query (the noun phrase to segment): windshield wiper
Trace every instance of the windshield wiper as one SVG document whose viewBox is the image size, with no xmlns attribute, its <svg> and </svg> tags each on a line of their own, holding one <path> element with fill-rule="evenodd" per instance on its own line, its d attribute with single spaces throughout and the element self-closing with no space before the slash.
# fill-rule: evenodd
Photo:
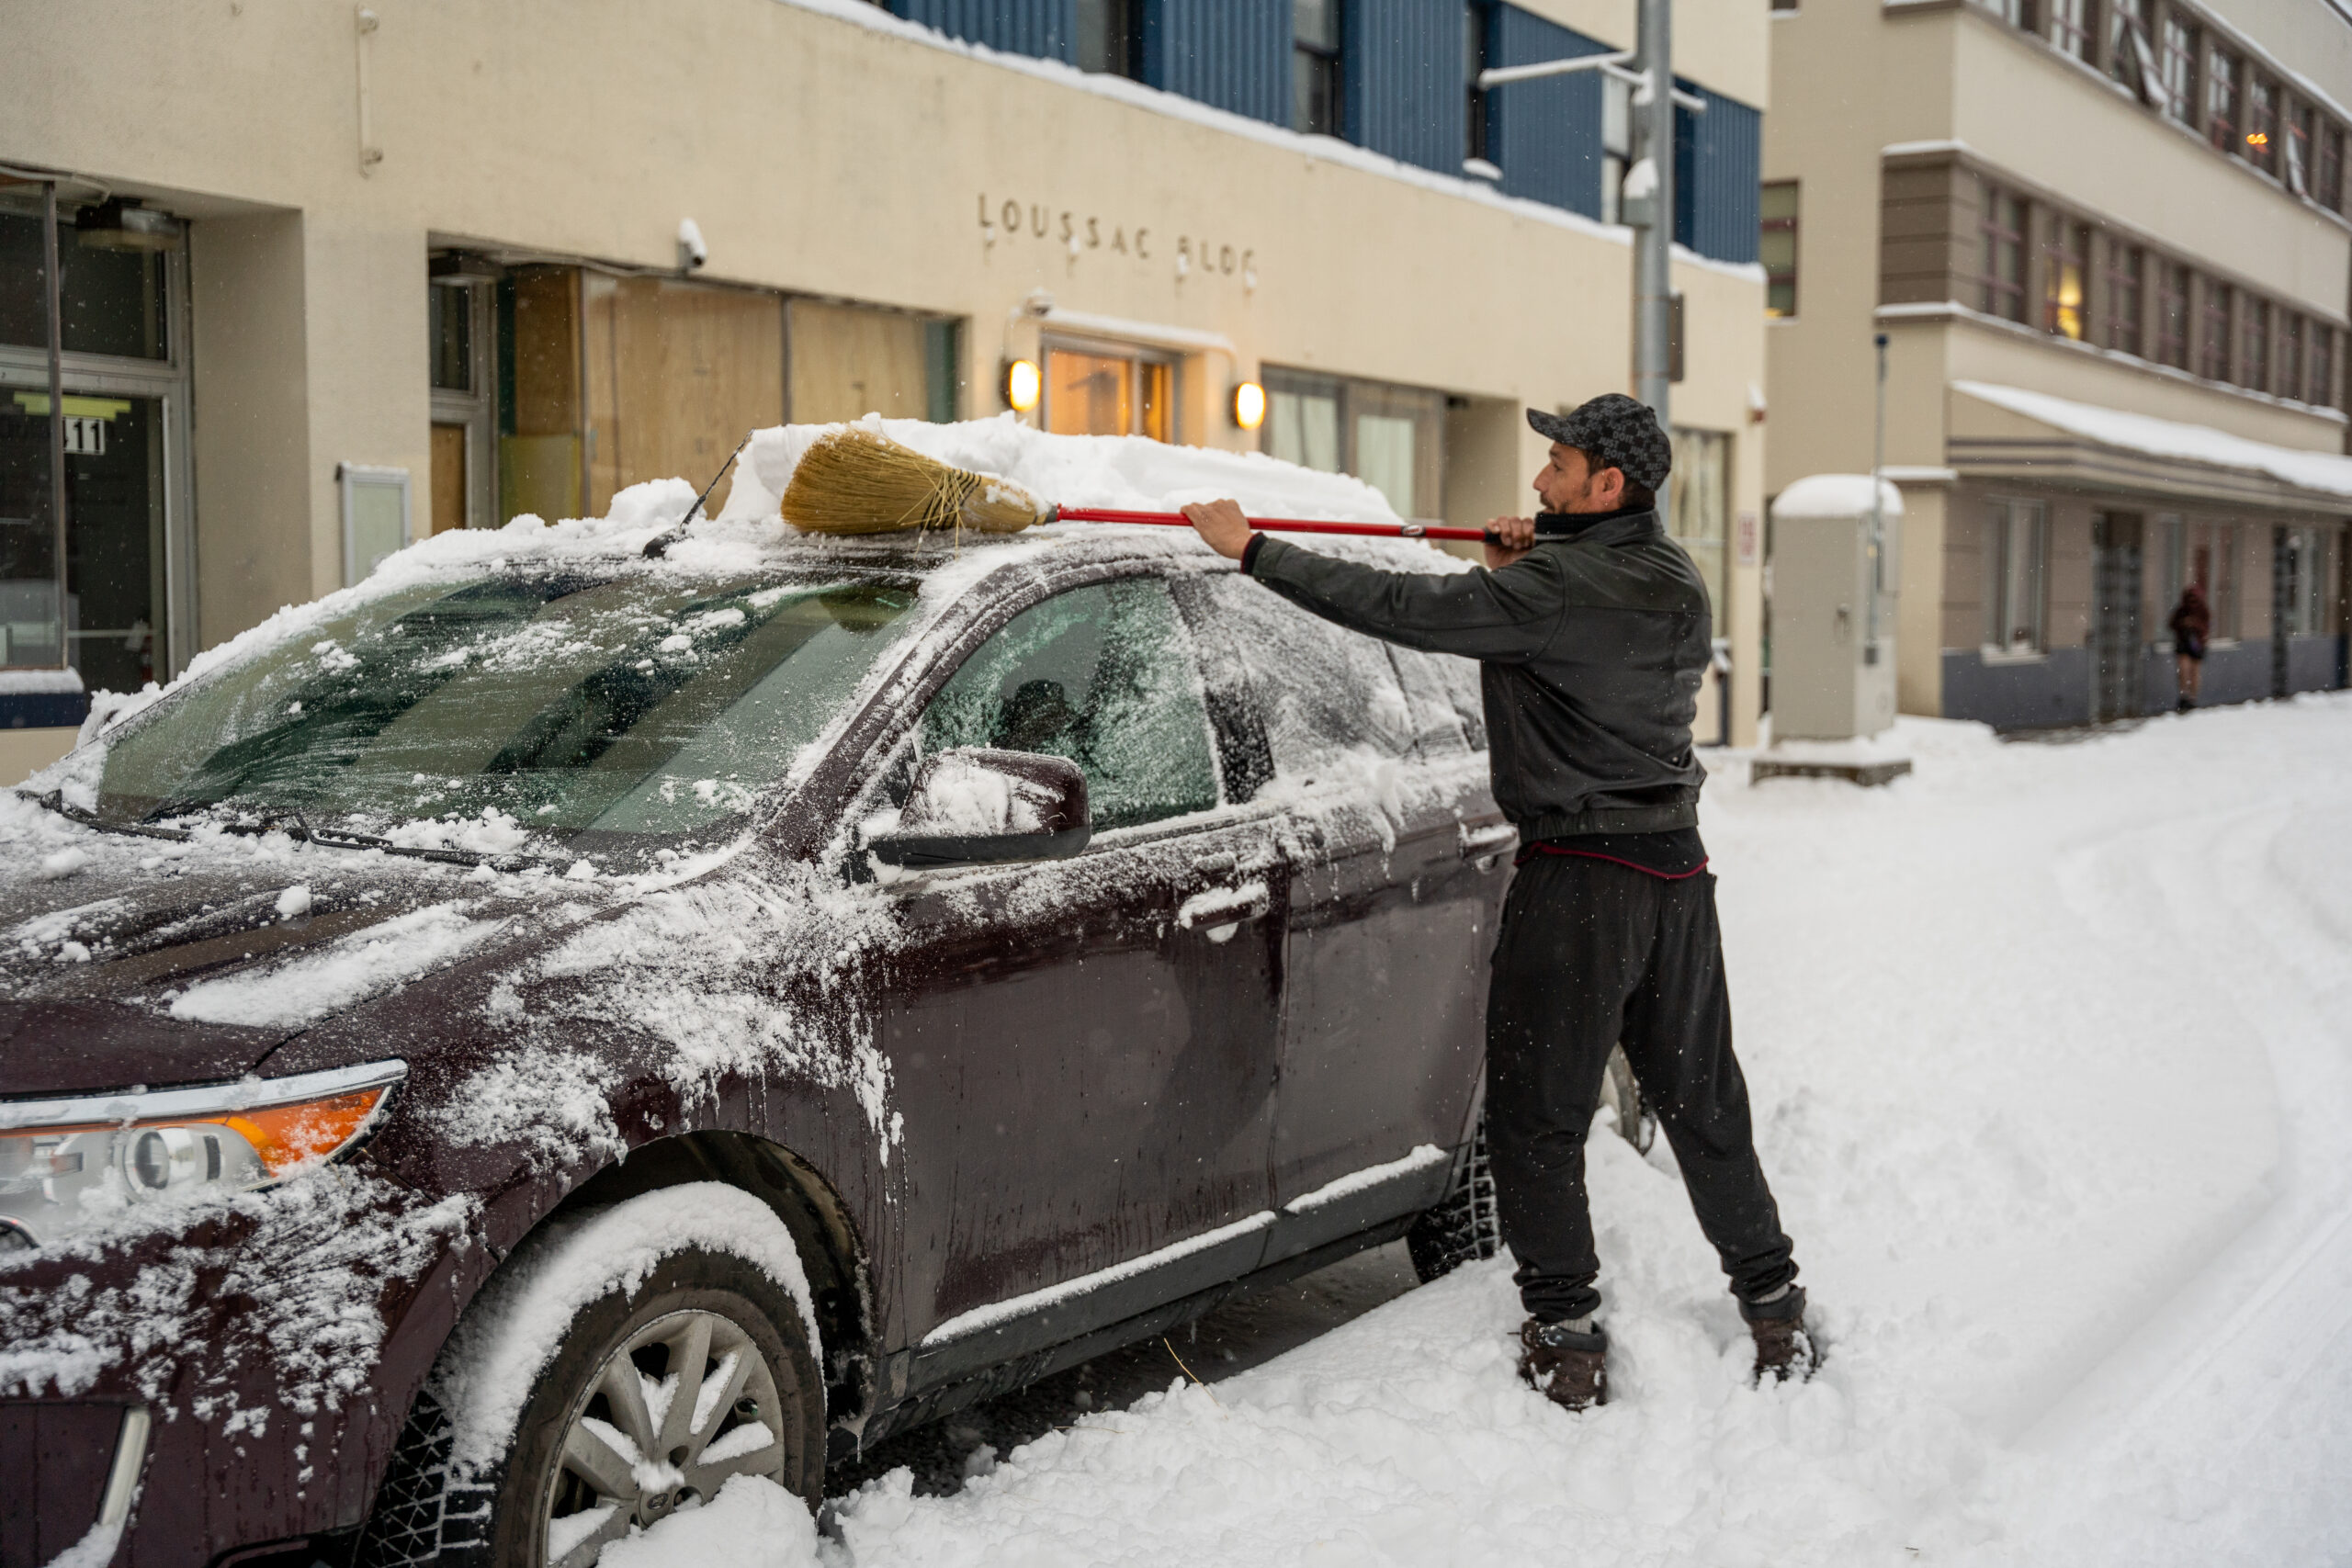
<svg viewBox="0 0 2352 1568">
<path fill-rule="evenodd" d="M 379 852 L 391 855 L 467 866 L 489 865 L 503 872 L 519 869 L 546 858 L 514 853 L 493 854 L 464 850 L 404 845 L 379 836 L 332 829 L 311 829 L 299 810 L 288 808 L 266 808 L 257 819 L 220 823 L 221 831 L 258 837 L 291 818 L 295 826 L 287 829 L 289 838 L 324 847 Z M 191 829 L 148 825 L 156 817 L 195 810 L 219 802 L 173 801 L 151 812 L 138 823 L 114 822 L 64 800 L 61 790 L 25 797 L 69 820 L 99 831 L 184 842 L 194 838 Z"/>
</svg>

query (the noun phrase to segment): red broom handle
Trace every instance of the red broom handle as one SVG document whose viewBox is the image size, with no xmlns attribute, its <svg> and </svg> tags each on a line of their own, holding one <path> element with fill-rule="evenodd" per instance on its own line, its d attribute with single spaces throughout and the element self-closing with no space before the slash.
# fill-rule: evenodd
<svg viewBox="0 0 2352 1568">
<path fill-rule="evenodd" d="M 1413 524 L 1398 526 L 1342 522 L 1252 517 L 1248 520 L 1252 529 L 1383 537 L 1422 538 L 1475 542 L 1495 542 L 1493 536 L 1481 529 Z M 1180 513 L 1060 506 L 1055 509 L 1055 520 L 1103 523 L 1191 526 L 1190 522 Z"/>
</svg>

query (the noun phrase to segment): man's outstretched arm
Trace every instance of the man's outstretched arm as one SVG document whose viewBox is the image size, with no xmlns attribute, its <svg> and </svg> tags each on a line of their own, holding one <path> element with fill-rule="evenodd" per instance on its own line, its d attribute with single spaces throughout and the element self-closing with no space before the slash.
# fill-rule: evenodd
<svg viewBox="0 0 2352 1568">
<path fill-rule="evenodd" d="M 1305 609 L 1344 626 L 1410 647 L 1484 660 L 1509 660 L 1533 657 L 1550 640 L 1555 627 L 1561 598 L 1551 574 L 1535 567 L 1430 574 L 1387 571 L 1309 550 L 1250 529 L 1238 503 L 1225 501 L 1184 506 L 1183 512 L 1210 547 L 1229 558 L 1244 561 L 1250 575 Z M 1502 518 L 1491 525 L 1503 542 L 1487 547 L 1489 568 L 1507 569 L 1532 547 L 1533 524 L 1528 519 Z"/>
</svg>

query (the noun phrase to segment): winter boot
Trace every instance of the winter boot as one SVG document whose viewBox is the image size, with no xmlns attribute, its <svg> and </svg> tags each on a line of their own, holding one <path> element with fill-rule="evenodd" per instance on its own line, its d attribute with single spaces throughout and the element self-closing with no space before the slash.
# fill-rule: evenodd
<svg viewBox="0 0 2352 1568">
<path fill-rule="evenodd" d="M 1589 1318 L 1544 1325 L 1531 1317 L 1521 1327 L 1521 1377 L 1555 1404 L 1573 1412 L 1607 1403 L 1606 1335 Z"/>
<path fill-rule="evenodd" d="M 1779 1382 L 1792 1376 L 1805 1382 L 1821 1364 L 1821 1353 L 1804 1322 L 1806 1295 L 1802 1288 L 1787 1285 L 1776 1296 L 1761 1302 L 1740 1301 L 1740 1311 L 1751 1332 L 1756 1347 L 1754 1380 L 1760 1383 L 1767 1376 Z"/>
</svg>

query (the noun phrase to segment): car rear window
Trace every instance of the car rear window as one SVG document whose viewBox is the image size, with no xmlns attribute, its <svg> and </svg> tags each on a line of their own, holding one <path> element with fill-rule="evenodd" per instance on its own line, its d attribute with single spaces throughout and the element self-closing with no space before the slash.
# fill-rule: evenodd
<svg viewBox="0 0 2352 1568">
<path fill-rule="evenodd" d="M 604 580 L 548 572 L 416 588 L 385 596 L 196 685 L 111 741 L 99 786 L 98 812 L 115 821 L 157 820 L 220 807 L 293 813 L 361 830 L 428 821 L 486 819 L 521 830 L 673 836 L 705 829 L 740 813 L 780 778 L 910 619 L 918 587 L 912 580 L 702 583 L 640 576 Z"/>
</svg>

